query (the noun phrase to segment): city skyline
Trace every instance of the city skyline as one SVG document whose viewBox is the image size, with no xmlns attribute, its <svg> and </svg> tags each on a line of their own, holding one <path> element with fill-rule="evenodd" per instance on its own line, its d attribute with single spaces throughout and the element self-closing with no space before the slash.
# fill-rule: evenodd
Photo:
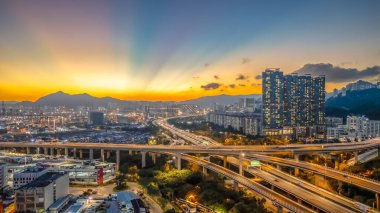
<svg viewBox="0 0 380 213">
<path fill-rule="evenodd" d="M 163 1 L 158 4 L 152 4 L 146 1 L 136 2 L 69 2 L 22 2 L 2 1 L 0 9 L 0 100 L 35 100 L 45 95 L 59 91 L 71 94 L 87 93 L 97 97 L 110 96 L 125 100 L 186 100 L 203 96 L 210 96 L 222 94 L 261 94 L 260 73 L 269 67 L 278 67 L 287 74 L 296 71 L 301 73 L 322 74 L 326 75 L 326 91 L 331 92 L 333 88 L 341 88 L 347 83 L 362 79 L 374 82 L 380 80 L 380 69 L 377 65 L 380 58 L 380 28 L 378 24 L 380 16 L 377 12 L 380 7 L 379 1 L 369 1 L 365 4 L 353 1 L 337 2 L 322 1 L 314 2 L 264 2 L 246 1 L 217 3 L 213 1 L 177 2 Z"/>
</svg>

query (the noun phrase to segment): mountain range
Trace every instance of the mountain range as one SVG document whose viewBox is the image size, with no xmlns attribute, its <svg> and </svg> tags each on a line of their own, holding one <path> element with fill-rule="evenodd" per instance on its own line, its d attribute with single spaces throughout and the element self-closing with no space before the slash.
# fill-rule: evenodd
<svg viewBox="0 0 380 213">
<path fill-rule="evenodd" d="M 60 91 L 40 98 L 36 101 L 34 103 L 35 105 L 42 106 L 66 106 L 70 107 L 83 106 L 92 106 L 96 107 L 101 106 L 106 106 L 113 103 L 116 104 L 121 104 L 126 103 L 128 102 L 110 97 L 97 98 L 86 93 L 82 94 L 77 94 L 71 95 Z"/>
<path fill-rule="evenodd" d="M 326 104 L 326 116 L 345 117 L 350 114 L 357 115 L 364 115 L 371 119 L 380 120 L 380 89 L 373 88 L 371 89 L 362 90 L 356 91 L 347 91 L 347 94 L 344 96 L 341 95 L 327 99 Z"/>
<path fill-rule="evenodd" d="M 216 103 L 223 105 L 233 104 L 238 102 L 240 98 L 249 97 L 253 97 L 257 98 L 262 96 L 260 94 L 242 95 L 225 95 L 225 94 L 214 96 L 207 96 L 189 100 L 183 101 L 164 101 L 166 102 L 158 101 L 136 101 L 122 100 L 110 97 L 104 97 L 100 98 L 92 96 L 86 93 L 82 94 L 69 94 L 59 91 L 60 92 L 53 93 L 40 98 L 34 102 L 26 101 L 19 103 L 24 105 L 45 106 L 65 106 L 70 107 L 87 106 L 96 107 L 103 106 L 107 106 L 110 104 L 126 105 L 127 104 L 147 104 L 151 103 L 184 104 L 192 104 L 206 106 Z"/>
</svg>

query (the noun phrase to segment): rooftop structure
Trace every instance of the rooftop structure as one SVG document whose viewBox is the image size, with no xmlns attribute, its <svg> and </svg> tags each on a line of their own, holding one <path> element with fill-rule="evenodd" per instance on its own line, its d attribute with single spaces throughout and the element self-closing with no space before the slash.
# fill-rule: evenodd
<svg viewBox="0 0 380 213">
<path fill-rule="evenodd" d="M 13 186 L 14 188 L 18 188 L 27 184 L 35 180 L 41 176 L 47 173 L 48 170 L 44 168 L 40 167 L 28 167 L 26 169 L 14 174 L 13 177 Z"/>
<path fill-rule="evenodd" d="M 27 184 L 26 184 L 18 189 L 22 190 L 31 188 L 44 187 L 52 183 L 56 180 L 65 175 L 67 175 L 67 173 L 63 172 L 47 172 L 47 173 L 34 180 Z"/>
</svg>

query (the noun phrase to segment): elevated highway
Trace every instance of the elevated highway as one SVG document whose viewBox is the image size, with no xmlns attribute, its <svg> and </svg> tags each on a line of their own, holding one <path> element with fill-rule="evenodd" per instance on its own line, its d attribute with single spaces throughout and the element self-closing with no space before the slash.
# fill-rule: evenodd
<svg viewBox="0 0 380 213">
<path fill-rule="evenodd" d="M 245 187 L 257 193 L 273 202 L 275 206 L 280 206 L 292 212 L 316 212 L 306 207 L 268 188 L 260 184 L 253 181 L 248 178 L 231 171 L 223 167 L 217 165 L 205 160 L 203 160 L 193 156 L 185 154 L 182 154 L 181 157 L 183 159 L 190 162 L 195 163 L 201 166 L 231 179 L 235 181 Z"/>
<path fill-rule="evenodd" d="M 268 163 L 297 168 L 309 171 L 328 177 L 360 187 L 376 193 L 380 193 L 380 182 L 375 180 L 364 177 L 365 176 L 355 175 L 355 174 L 337 170 L 332 168 L 302 161 L 292 160 L 294 159 L 281 158 L 269 156 L 261 155 L 247 154 L 247 157 L 251 159 L 256 159 Z"/>
<path fill-rule="evenodd" d="M 269 155 L 294 154 L 300 154 L 320 152 L 340 152 L 355 151 L 373 148 L 380 146 L 380 138 L 371 139 L 371 143 L 360 145 L 354 144 L 342 146 L 337 146 L 317 145 L 319 146 L 305 144 L 302 146 L 292 147 L 294 146 L 279 146 L 275 145 L 267 146 L 262 145 L 242 146 L 204 146 L 182 145 L 175 145 L 171 146 L 161 145 L 146 145 L 124 144 L 97 143 L 57 142 L 51 143 L 53 142 L 0 142 L 0 148 L 17 148 L 15 147 L 26 148 L 28 147 L 33 148 L 68 148 L 91 149 L 120 150 L 126 151 L 128 150 L 139 151 L 166 152 L 172 151 L 184 153 L 190 153 L 232 155 L 238 153 L 262 154 Z"/>
<path fill-rule="evenodd" d="M 278 188 L 291 194 L 298 199 L 303 201 L 317 208 L 326 212 L 362 212 L 364 207 L 370 211 L 370 207 L 349 199 L 343 197 L 323 189 L 286 173 L 278 170 L 268 165 L 262 164 L 260 169 L 256 167 L 246 167 L 242 170 L 254 176 L 262 179 L 273 186 Z M 233 157 L 227 157 L 227 162 L 239 168 L 240 163 L 238 158 Z M 249 162 L 251 160 L 246 158 L 241 160 Z"/>
</svg>

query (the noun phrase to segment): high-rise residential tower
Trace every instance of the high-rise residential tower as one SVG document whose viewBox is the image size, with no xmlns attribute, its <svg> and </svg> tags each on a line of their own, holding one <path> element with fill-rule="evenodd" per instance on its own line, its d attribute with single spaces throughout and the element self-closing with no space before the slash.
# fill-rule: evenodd
<svg viewBox="0 0 380 213">
<path fill-rule="evenodd" d="M 284 105 L 284 77 L 282 72 L 278 69 L 267 69 L 262 74 L 262 98 L 263 128 L 266 129 L 278 129 L 283 127 L 283 119 L 284 115 L 283 111 Z"/>
<path fill-rule="evenodd" d="M 278 69 L 267 69 L 262 74 L 262 85 L 263 93 L 262 97 L 263 101 L 263 124 L 264 134 L 271 135 L 275 135 L 292 134 L 297 137 L 301 135 L 306 136 L 311 136 L 316 133 L 323 132 L 324 122 L 325 88 L 325 76 L 312 77 L 311 75 L 301 75 L 295 74 L 285 75 Z"/>
</svg>

